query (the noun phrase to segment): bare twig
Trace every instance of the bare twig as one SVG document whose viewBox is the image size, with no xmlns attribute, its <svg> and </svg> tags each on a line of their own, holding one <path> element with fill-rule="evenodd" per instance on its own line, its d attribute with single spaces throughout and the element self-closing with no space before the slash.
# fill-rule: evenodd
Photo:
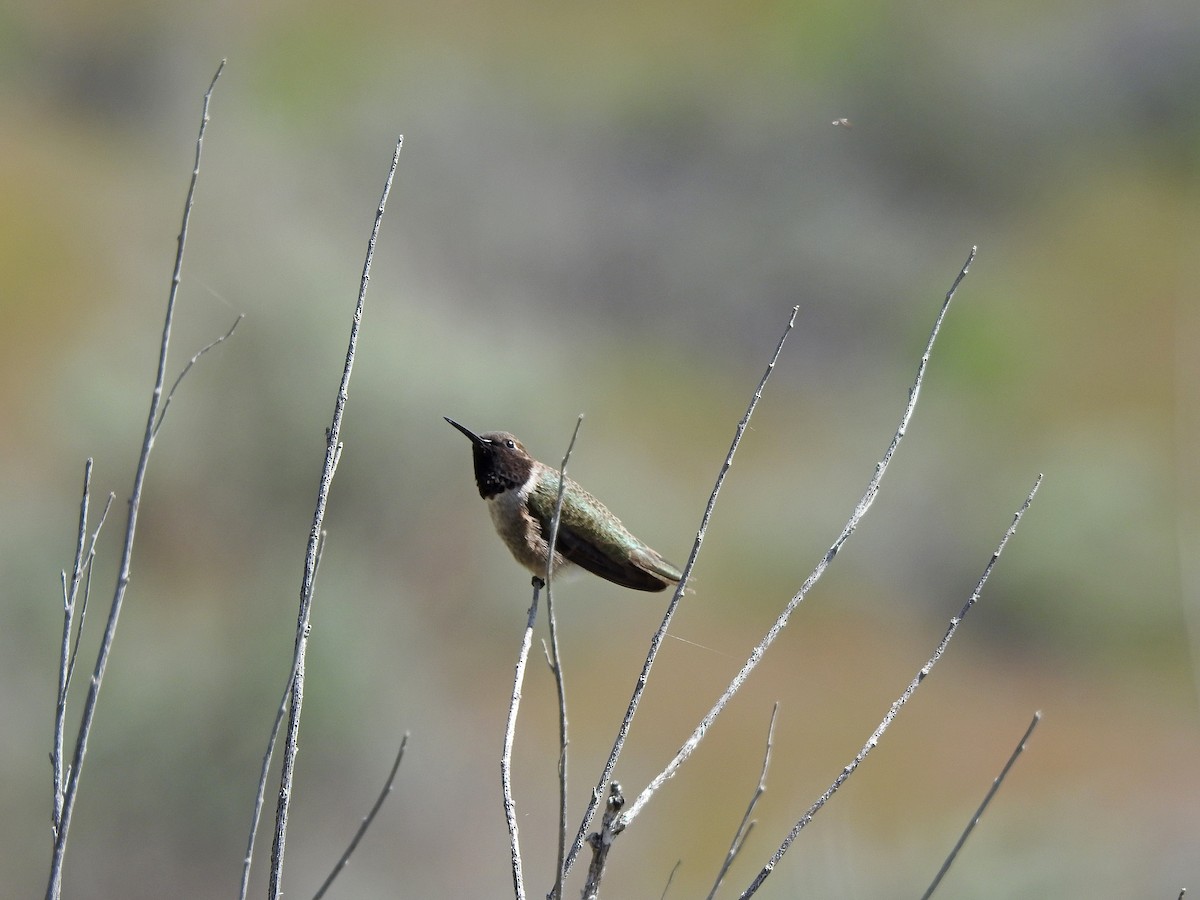
<svg viewBox="0 0 1200 900">
<path fill-rule="evenodd" d="M 238 900 L 245 900 L 248 895 L 249 883 L 257 832 L 265 800 L 266 786 L 268 781 L 271 762 L 278 737 L 288 705 L 296 670 L 292 670 L 289 674 L 271 727 L 266 750 L 262 759 L 246 852 L 243 860 L 241 881 Z"/>
<path fill-rule="evenodd" d="M 67 693 L 69 682 L 71 655 L 71 640 L 75 608 L 75 601 L 83 575 L 83 570 L 93 458 L 88 458 L 85 463 L 76 549 L 69 586 L 66 571 L 62 571 L 63 597 L 63 630 L 60 654 L 59 686 L 57 698 L 51 754 L 52 776 L 52 834 L 56 839 L 61 820 L 63 797 L 63 751 Z"/>
<path fill-rule="evenodd" d="M 78 657 L 80 643 L 84 626 L 89 602 L 98 538 L 115 498 L 115 493 L 110 491 L 95 529 L 92 533 L 84 565 L 83 595 L 78 605 L 79 611 L 78 618 L 75 628 L 75 640 L 71 652 L 65 688 L 69 691 Z M 72 589 L 71 604 L 75 604 L 77 587 L 73 585 Z"/>
<path fill-rule="evenodd" d="M 368 243 L 348 345 L 346 359 L 336 399 L 331 425 L 327 432 L 327 447 L 306 554 L 292 668 L 293 675 L 287 728 L 285 737 L 281 780 L 271 858 L 269 897 L 274 900 L 280 896 L 287 823 L 298 743 L 298 733 L 303 700 L 304 668 L 310 625 L 317 547 L 319 543 L 329 491 L 341 451 L 340 430 L 343 417 L 375 248 L 389 194 L 398 164 L 403 141 L 402 135 L 397 140 Z"/>
<path fill-rule="evenodd" d="M 681 764 L 694 752 L 709 728 L 757 665 L 788 622 L 791 615 L 808 594 L 872 505 L 878 493 L 880 484 L 913 415 L 932 348 L 953 297 L 975 257 L 976 247 L 972 249 L 946 296 L 935 322 L 918 367 L 918 371 L 896 433 L 869 482 L 866 491 L 838 537 L 768 631 L 723 693 L 663 771 L 653 779 L 622 816 L 617 828 L 627 827 L 657 790 L 676 773 Z"/>
<path fill-rule="evenodd" d="M 650 647 L 605 767 L 591 797 L 565 865 L 565 871 L 569 871 L 582 846 L 586 834 L 603 793 L 604 786 L 611 777 L 622 749 L 647 682 L 650 671 L 674 614 L 685 593 L 690 576 L 702 544 L 720 490 L 748 424 L 798 315 L 799 307 L 793 307 L 790 317 L 764 373 L 737 428 L 729 450 L 716 479 L 688 559 L 679 582 L 661 623 L 651 640 Z M 612 837 L 625 827 L 624 817 L 613 822 Z"/>
<path fill-rule="evenodd" d="M 546 571 L 546 599 L 550 646 L 551 668 L 555 681 L 559 709 L 560 749 L 558 768 L 559 790 L 559 822 L 555 882 L 548 900 L 561 900 L 566 847 L 567 813 L 567 765 L 568 725 L 564 681 L 557 637 L 557 623 L 553 605 L 552 582 L 553 562 L 565 493 L 567 465 L 574 447 L 584 416 L 580 414 L 561 464 L 557 497 L 549 534 Z"/>
<path fill-rule="evenodd" d="M 532 576 L 533 594 L 516 666 L 508 716 L 506 723 L 501 763 L 502 792 L 505 817 L 510 839 L 510 855 L 515 895 L 518 900 L 525 900 L 522 863 L 519 845 L 519 833 L 511 779 L 513 746 L 524 678 L 536 616 L 540 589 L 545 585 L 539 576 Z"/>
<path fill-rule="evenodd" d="M 61 895 L 62 865 L 81 772 L 99 693 L 131 574 L 132 555 L 138 512 L 162 396 L 173 317 L 177 298 L 189 220 L 193 205 L 204 135 L 208 121 L 208 111 L 212 93 L 226 63 L 222 60 L 204 97 L 201 123 L 196 143 L 194 166 L 185 203 L 161 338 L 159 358 L 142 445 L 130 498 L 123 546 L 114 593 L 107 622 L 98 653 L 76 740 L 71 768 L 67 775 L 59 824 L 55 837 L 46 893 L 47 900 L 55 900 Z"/>
<path fill-rule="evenodd" d="M 682 860 L 680 859 L 676 861 L 669 874 L 662 893 L 660 896 L 660 900 L 665 900 L 673 881 L 675 875 L 681 866 Z"/>
<path fill-rule="evenodd" d="M 592 850 L 592 856 L 582 896 L 586 900 L 597 900 L 600 885 L 604 872 L 608 853 L 618 832 L 614 829 L 625 800 L 619 783 L 614 781 L 609 784 L 609 796 L 599 831 L 588 836 L 587 841 Z"/>
<path fill-rule="evenodd" d="M 403 737 L 397 754 L 384 786 L 368 814 L 361 823 L 349 845 L 325 881 L 314 895 L 314 900 L 320 900 L 325 894 L 327 890 L 343 869 L 382 806 L 391 791 L 404 754 L 409 735 L 406 731 Z"/>
<path fill-rule="evenodd" d="M 963 831 L 928 888 L 922 896 L 922 900 L 930 898 L 951 866 L 989 804 L 999 789 L 1003 781 L 1019 756 L 1024 750 L 1027 742 L 1040 721 L 1042 712 L 1036 711 L 1032 720 L 981 803 Z"/>
<path fill-rule="evenodd" d="M 64 748 L 66 705 L 76 663 L 87 612 L 97 541 L 115 496 L 110 492 L 89 543 L 86 535 L 93 459 L 86 460 L 81 503 L 77 547 L 69 584 L 66 572 L 62 572 L 64 622 L 60 659 L 60 673 L 51 756 L 53 788 L 52 815 L 52 836 L 57 837 L 60 828 L 64 796 L 64 778 L 69 776 L 69 771 L 64 772 Z M 75 633 L 73 645 L 71 641 L 72 629 Z M 83 589 L 82 600 L 79 595 L 81 585 Z"/>
<path fill-rule="evenodd" d="M 60 660 L 61 670 L 59 674 L 59 702 L 65 702 L 70 681 L 69 677 L 71 656 L 71 633 L 74 614 L 74 607 L 79 594 L 79 584 L 83 582 L 84 570 L 84 549 L 88 540 L 88 505 L 91 499 L 91 478 L 92 460 L 89 456 L 87 461 L 83 464 L 83 493 L 79 500 L 79 528 L 76 540 L 76 556 L 71 566 L 71 583 L 68 585 L 66 570 L 62 571 L 62 609 L 64 613 L 62 625 L 62 651 Z M 57 815 L 54 822 L 58 822 Z"/>
<path fill-rule="evenodd" d="M 212 341 L 192 356 L 175 380 L 164 401 L 157 421 L 153 429 L 153 434 L 156 435 L 164 420 L 175 393 L 177 389 L 195 364 L 202 356 L 230 337 L 244 318 L 246 314 L 239 314 L 230 328 L 226 333 Z"/>
<path fill-rule="evenodd" d="M 1024 502 L 1014 515 L 1013 520 L 989 560 L 974 590 L 957 616 L 951 619 L 949 627 L 931 657 L 912 680 L 904 691 L 891 706 L 881 722 L 851 763 L 847 765 L 830 786 L 793 827 L 774 854 L 747 889 L 740 896 L 740 900 L 751 897 L 771 873 L 800 832 L 866 758 L 899 712 L 943 655 L 959 626 L 978 600 L 987 581 L 1007 542 L 1014 534 L 1024 514 L 1031 504 L 1043 478 L 1039 475 Z"/>
<path fill-rule="evenodd" d="M 250 873 L 258 828 L 264 803 L 271 762 L 283 719 L 287 711 L 295 670 L 293 669 L 289 674 L 280 698 L 269 735 L 267 746 L 261 764 L 246 852 L 243 861 L 239 900 L 245 900 L 248 894 Z M 327 534 L 323 530 L 316 554 L 315 573 L 319 573 L 320 564 L 323 556 Z"/>
<path fill-rule="evenodd" d="M 773 732 L 779 705 L 777 701 L 773 707 L 767 735 L 763 762 L 757 786 L 738 827 L 724 861 L 717 875 L 712 888 L 707 896 L 707 900 L 713 900 L 729 869 L 748 838 L 754 824 L 751 818 L 754 809 L 766 788 L 765 781 L 769 765 L 773 739 Z"/>
</svg>

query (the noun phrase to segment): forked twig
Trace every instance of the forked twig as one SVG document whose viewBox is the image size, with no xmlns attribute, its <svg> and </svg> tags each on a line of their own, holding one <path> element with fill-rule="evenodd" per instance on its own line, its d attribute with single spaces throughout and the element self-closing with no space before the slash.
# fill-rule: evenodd
<svg viewBox="0 0 1200 900">
<path fill-rule="evenodd" d="M 739 900 L 744 900 L 753 895 L 771 873 L 800 832 L 866 758 L 899 712 L 943 655 L 959 626 L 978 600 L 987 581 L 1007 542 L 1014 534 L 1024 514 L 1031 504 L 1043 477 L 1039 475 L 1023 504 L 1014 515 L 1013 520 L 989 560 L 974 590 L 956 617 L 952 618 L 944 636 L 935 649 L 933 654 L 893 704 L 861 750 L 790 831 L 776 851 L 751 884 L 740 896 Z"/>
<path fill-rule="evenodd" d="M 82 491 L 76 553 L 69 582 L 65 569 L 61 574 L 63 593 L 63 630 L 60 654 L 59 687 L 57 696 L 51 754 L 53 800 L 52 805 L 52 833 L 56 838 L 60 828 L 64 796 L 64 778 L 69 776 L 69 772 L 64 772 L 64 752 L 66 705 L 86 618 L 98 538 L 116 494 L 110 492 L 91 538 L 87 542 L 87 523 L 89 512 L 91 478 L 94 462 L 90 457 L 85 463 L 84 482 Z M 79 595 L 81 585 L 83 589 L 82 600 Z M 72 630 L 74 634 L 73 645 L 71 640 Z"/>
<path fill-rule="evenodd" d="M 156 435 L 164 420 L 176 391 L 186 376 L 201 357 L 232 336 L 237 327 L 245 317 L 244 313 L 238 315 L 231 327 L 226 333 L 215 339 L 195 353 L 181 371 L 169 391 L 163 403 L 158 419 L 153 428 L 153 434 Z"/>
<path fill-rule="evenodd" d="M 72 662 L 71 639 L 74 622 L 75 601 L 83 575 L 83 571 L 93 459 L 89 457 L 85 463 L 76 549 L 69 586 L 65 569 L 61 574 L 63 589 L 63 630 L 60 654 L 59 685 L 50 758 L 52 769 L 52 834 L 57 837 L 61 821 L 63 797 L 63 750 L 65 727 L 66 703 Z"/>
<path fill-rule="evenodd" d="M 956 291 L 975 257 L 976 248 L 972 247 L 971 251 L 948 292 L 938 314 L 918 367 L 918 371 L 896 433 L 869 482 L 866 491 L 838 537 L 768 631 L 723 693 L 663 771 L 652 780 L 621 817 L 618 828 L 627 827 L 658 789 L 675 774 L 682 763 L 692 754 L 716 719 L 750 674 L 757 666 L 765 653 L 787 624 L 791 615 L 808 594 L 872 505 L 878 493 L 880 484 L 913 415 L 932 348 Z"/>
<path fill-rule="evenodd" d="M 560 748 L 558 767 L 559 791 L 559 820 L 555 878 L 549 900 L 561 900 L 566 848 L 567 813 L 567 765 L 568 725 L 564 681 L 557 637 L 557 623 L 553 605 L 552 582 L 553 562 L 565 493 L 567 467 L 584 416 L 580 413 L 560 467 L 558 491 L 549 534 L 545 583 L 548 626 L 550 639 L 550 659 L 556 687 L 559 710 Z"/>
<path fill-rule="evenodd" d="M 705 536 L 718 495 L 737 449 L 766 384 L 779 358 L 784 344 L 794 325 L 799 310 L 798 306 L 792 308 L 790 317 L 764 373 L 737 428 L 729 450 L 717 477 L 681 578 L 660 625 L 652 637 L 650 647 L 605 767 L 591 797 L 575 839 L 566 860 L 564 871 L 568 872 L 582 847 L 588 829 L 603 794 L 604 787 L 611 778 L 648 680 L 649 673 L 675 612 L 685 593 L 690 576 Z M 624 828 L 624 818 L 614 813 L 612 825 L 607 830 L 609 841 Z"/>
<path fill-rule="evenodd" d="M 123 545 L 116 584 L 105 629 L 100 645 L 76 739 L 71 767 L 66 776 L 60 815 L 55 835 L 46 893 L 47 900 L 56 900 L 61 894 L 62 868 L 69 828 L 77 796 L 78 786 L 100 689 L 131 574 L 132 553 L 140 502 L 162 397 L 173 318 L 180 281 L 185 244 L 199 172 L 199 167 L 211 96 L 225 64 L 222 60 L 204 96 L 201 122 L 196 143 L 194 166 L 185 202 L 160 344 L 160 351 L 143 440 L 130 497 Z"/>
<path fill-rule="evenodd" d="M 779 705 L 777 701 L 773 707 L 767 735 L 763 762 L 757 786 L 738 827 L 724 861 L 717 875 L 712 888 L 707 896 L 707 900 L 713 900 L 733 862 L 748 838 L 754 824 L 751 818 L 754 809 L 766 788 L 765 781 L 769 765 L 773 739 L 773 733 Z"/>
<path fill-rule="evenodd" d="M 1028 741 L 1041 719 L 1041 711 L 1036 711 L 1032 720 L 981 803 L 970 820 L 928 888 L 922 896 L 922 900 L 930 898 L 955 860 L 958 854 L 1019 756 L 1023 752 Z"/>
<path fill-rule="evenodd" d="M 296 756 L 298 751 L 298 733 L 303 700 L 304 668 L 310 625 L 317 547 L 320 541 L 328 495 L 341 451 L 340 430 L 344 412 L 376 243 L 403 143 L 403 135 L 397 140 L 368 243 L 347 349 L 346 359 L 337 395 L 331 424 L 327 432 L 327 446 L 305 558 L 294 652 L 291 669 L 293 673 L 274 836 L 268 897 L 277 900 L 282 890 L 282 874 L 288 817 Z"/>
<path fill-rule="evenodd" d="M 364 818 L 347 848 L 334 867 L 325 881 L 314 895 L 314 900 L 320 900 L 343 869 L 382 806 L 391 791 L 399 768 L 402 761 L 409 735 L 406 731 L 403 737 L 397 754 L 384 786 L 366 817 Z"/>
<path fill-rule="evenodd" d="M 69 690 L 78 657 L 80 644 L 89 602 L 96 551 L 99 534 L 106 520 L 115 497 L 115 493 L 110 491 L 99 519 L 90 539 L 88 551 L 84 563 L 83 594 L 78 604 L 79 614 L 75 629 L 75 639 L 71 651 L 66 680 L 64 694 Z M 77 599 L 78 585 L 73 583 L 70 602 L 73 607 Z"/>
</svg>

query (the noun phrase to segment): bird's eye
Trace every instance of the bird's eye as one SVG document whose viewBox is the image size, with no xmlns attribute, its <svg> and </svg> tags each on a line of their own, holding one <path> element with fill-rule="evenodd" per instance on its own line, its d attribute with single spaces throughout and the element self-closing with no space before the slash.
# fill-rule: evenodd
<svg viewBox="0 0 1200 900">
<path fill-rule="evenodd" d="M 515 449 L 515 442 L 511 439 L 507 439 L 505 442 L 505 446 L 509 449 Z"/>
</svg>

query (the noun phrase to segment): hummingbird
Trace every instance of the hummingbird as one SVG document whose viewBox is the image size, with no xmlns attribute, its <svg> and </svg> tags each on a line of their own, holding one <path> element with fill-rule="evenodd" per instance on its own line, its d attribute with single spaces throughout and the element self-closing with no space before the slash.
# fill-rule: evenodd
<svg viewBox="0 0 1200 900">
<path fill-rule="evenodd" d="M 505 431 L 476 434 L 447 416 L 446 421 L 472 440 L 475 478 L 480 495 L 487 502 L 495 529 L 516 560 L 541 580 L 546 574 L 549 533 L 559 490 L 560 472 L 534 459 L 515 436 Z M 680 581 L 683 573 L 634 535 L 597 499 L 569 477 L 563 479 L 563 501 L 554 556 L 554 571 L 573 563 L 617 585 L 641 591 L 659 591 Z"/>
</svg>

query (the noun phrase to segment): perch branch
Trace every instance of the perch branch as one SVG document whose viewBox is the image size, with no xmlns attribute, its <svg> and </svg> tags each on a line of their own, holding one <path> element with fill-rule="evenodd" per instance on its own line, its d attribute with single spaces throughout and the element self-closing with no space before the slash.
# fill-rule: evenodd
<svg viewBox="0 0 1200 900">
<path fill-rule="evenodd" d="M 567 766 L 568 724 L 564 680 L 557 636 L 557 623 L 553 605 L 552 582 L 553 562 L 565 493 L 566 471 L 583 419 L 580 413 L 561 465 L 557 497 L 549 534 L 546 573 L 546 600 L 550 647 L 549 653 L 551 668 L 555 681 L 559 709 L 560 749 L 558 765 L 559 795 L 559 819 L 555 882 L 548 900 L 561 900 L 566 847 L 567 813 Z"/>
<path fill-rule="evenodd" d="M 534 575 L 532 580 L 533 594 L 516 666 L 508 716 L 506 723 L 501 762 L 502 795 L 506 822 L 510 840 L 510 856 L 516 900 L 524 900 L 525 894 L 516 810 L 512 790 L 512 754 L 523 683 L 536 617 L 539 593 L 544 584 L 540 577 Z"/>
</svg>

